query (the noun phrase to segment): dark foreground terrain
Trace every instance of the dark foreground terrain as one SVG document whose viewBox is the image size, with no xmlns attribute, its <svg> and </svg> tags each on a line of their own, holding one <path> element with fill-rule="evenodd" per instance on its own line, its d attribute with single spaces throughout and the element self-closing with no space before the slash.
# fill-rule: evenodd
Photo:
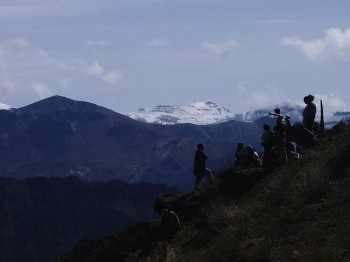
<svg viewBox="0 0 350 262">
<path fill-rule="evenodd" d="M 31 262 L 37 261 L 41 262 L 52 261 L 54 257 L 71 248 L 81 239 L 94 239 L 103 237 L 111 232 L 115 231 L 141 220 L 155 219 L 159 216 L 153 209 L 153 202 L 156 197 L 172 190 L 164 185 L 153 185 L 144 183 L 133 185 L 118 181 L 100 182 L 89 182 L 83 181 L 76 177 L 59 178 L 55 177 L 48 178 L 38 177 L 22 180 L 0 177 L 0 262 L 6 262 L 22 261 Z"/>
</svg>

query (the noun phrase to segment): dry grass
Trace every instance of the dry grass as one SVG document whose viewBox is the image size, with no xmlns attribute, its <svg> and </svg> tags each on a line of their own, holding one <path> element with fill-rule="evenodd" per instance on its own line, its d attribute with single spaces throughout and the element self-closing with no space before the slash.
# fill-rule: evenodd
<svg viewBox="0 0 350 262">
<path fill-rule="evenodd" d="M 199 262 L 270 261 L 350 261 L 350 192 L 350 124 L 342 123 L 332 130 L 325 132 L 315 148 L 304 150 L 302 159 L 297 161 L 291 161 L 283 167 L 267 174 L 261 169 L 253 169 L 241 171 L 229 169 L 222 173 L 215 188 L 199 194 L 190 194 L 179 196 L 174 196 L 162 200 L 171 203 L 183 223 L 183 228 L 172 238 L 166 242 L 156 242 L 154 246 L 149 245 L 149 249 L 145 249 L 142 256 L 135 251 L 134 255 L 138 260 L 129 261 L 154 261 Z M 129 232 L 130 239 L 131 245 L 135 239 Z M 135 234 L 139 234 L 144 231 L 135 230 Z M 119 240 L 124 242 L 125 237 Z"/>
<path fill-rule="evenodd" d="M 237 179 L 237 174 L 232 171 L 228 171 L 222 176 L 224 188 L 227 192 L 230 188 L 234 191 L 239 189 L 241 182 L 244 190 L 244 194 L 228 194 L 212 199 L 200 213 L 201 222 L 199 224 L 203 229 L 205 238 L 210 242 L 204 256 L 199 261 L 340 261 L 344 261 L 344 257 L 350 259 L 349 239 L 346 243 L 347 236 L 341 230 L 345 231 L 350 233 L 350 223 L 346 222 L 345 228 L 331 225 L 345 224 L 343 219 L 350 214 L 350 194 L 339 193 L 347 189 L 341 183 L 349 170 L 350 150 L 349 125 L 342 124 L 324 135 L 315 149 L 304 150 L 302 160 L 290 162 L 282 168 L 258 179 Z M 332 218 L 334 213 L 349 212 Z M 336 204 L 342 196 L 341 203 L 348 209 Z M 250 188 L 244 188 L 248 183 Z M 252 175 L 246 172 L 246 176 Z"/>
</svg>

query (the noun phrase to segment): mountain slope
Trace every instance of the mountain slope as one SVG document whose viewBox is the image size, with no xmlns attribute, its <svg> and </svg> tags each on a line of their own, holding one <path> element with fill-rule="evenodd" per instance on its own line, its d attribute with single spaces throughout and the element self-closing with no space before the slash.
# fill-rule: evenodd
<svg viewBox="0 0 350 262">
<path fill-rule="evenodd" d="M 0 110 L 0 175 L 15 178 L 23 178 L 35 176 L 57 176 L 62 177 L 70 175 L 78 176 L 87 181 L 105 181 L 111 179 L 115 179 L 133 183 L 141 182 L 160 183 L 177 186 L 182 190 L 192 190 L 192 173 L 193 155 L 196 149 L 196 144 L 200 142 L 207 144 L 206 150 L 209 157 L 209 166 L 213 169 L 219 168 L 223 158 L 232 158 L 237 143 L 241 141 L 260 147 L 259 139 L 261 128 L 253 123 L 245 123 L 230 121 L 216 125 L 195 125 L 185 124 L 173 126 L 167 126 L 143 123 L 94 104 L 81 101 L 77 101 L 58 96 L 54 96 L 19 109 Z"/>
<path fill-rule="evenodd" d="M 160 221 L 144 222 L 96 241 L 82 242 L 74 247 L 71 251 L 62 255 L 55 260 L 59 262 L 70 262 L 78 259 L 86 261 L 112 261 L 116 258 L 120 261 L 318 261 L 348 261 L 350 257 L 349 241 L 350 225 L 349 221 L 350 211 L 350 195 L 348 191 L 350 184 L 350 139 L 348 135 L 350 131 L 350 125 L 341 123 L 322 135 L 318 144 L 314 149 L 303 150 L 303 159 L 296 161 L 291 161 L 284 167 L 269 173 L 254 168 L 242 171 L 228 170 L 222 173 L 218 178 L 220 182 L 215 189 L 199 195 L 191 194 L 175 196 L 165 196 L 155 202 L 155 208 L 170 204 L 178 214 L 183 227 L 173 238 L 163 241 L 157 233 Z"/>
<path fill-rule="evenodd" d="M 160 194 L 164 194 L 174 189 L 159 185 L 142 184 L 132 185 L 119 181 L 99 182 L 85 182 L 75 177 L 59 178 L 55 177 L 49 178 L 38 177 L 21 180 L 0 177 L 0 261 L 52 261 L 54 257 L 69 249 L 80 239 L 93 239 L 103 237 L 108 233 L 125 227 L 140 220 L 155 219 L 157 214 L 152 210 L 154 198 Z"/>
</svg>

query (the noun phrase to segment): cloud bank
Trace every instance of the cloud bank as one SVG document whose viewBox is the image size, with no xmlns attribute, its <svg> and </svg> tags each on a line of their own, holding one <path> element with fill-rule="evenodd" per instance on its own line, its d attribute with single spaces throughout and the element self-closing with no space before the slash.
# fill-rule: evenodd
<svg viewBox="0 0 350 262">
<path fill-rule="evenodd" d="M 295 36 L 289 37 L 285 37 L 280 40 L 280 43 L 285 46 L 289 46 L 294 47 L 298 49 L 309 59 L 314 60 L 327 58 L 338 57 L 350 59 L 350 28 L 343 30 L 339 28 L 331 28 L 326 31 L 324 37 L 319 39 L 309 40 L 304 40 L 299 37 Z"/>
</svg>

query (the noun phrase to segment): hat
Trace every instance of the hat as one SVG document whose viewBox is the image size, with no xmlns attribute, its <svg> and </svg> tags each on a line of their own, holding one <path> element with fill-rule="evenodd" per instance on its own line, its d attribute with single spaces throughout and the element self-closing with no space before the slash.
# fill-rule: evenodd
<svg viewBox="0 0 350 262">
<path fill-rule="evenodd" d="M 280 114 L 280 108 L 277 108 L 273 109 L 274 113 L 276 114 Z"/>
<path fill-rule="evenodd" d="M 285 118 L 286 120 L 290 120 L 290 116 L 288 115 L 286 115 Z"/>
<path fill-rule="evenodd" d="M 312 95 L 310 94 L 304 97 L 304 101 L 306 104 L 309 103 L 313 102 L 313 101 L 315 97 Z"/>
</svg>

